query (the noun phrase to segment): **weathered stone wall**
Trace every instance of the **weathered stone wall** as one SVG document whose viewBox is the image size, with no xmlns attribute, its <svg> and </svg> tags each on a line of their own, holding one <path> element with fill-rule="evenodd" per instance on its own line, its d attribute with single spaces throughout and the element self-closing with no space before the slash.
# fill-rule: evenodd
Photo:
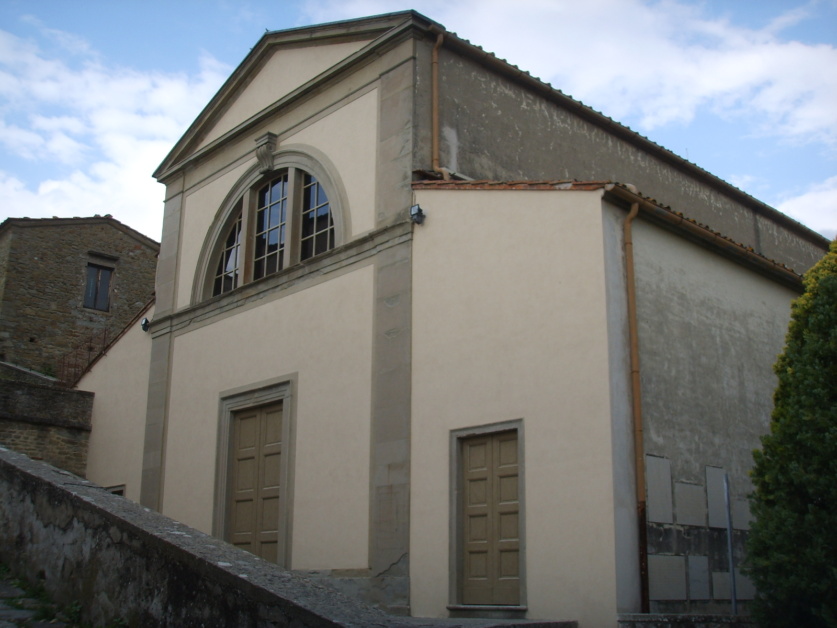
<svg viewBox="0 0 837 628">
<path fill-rule="evenodd" d="M 754 628 L 754 624 L 748 617 L 734 616 L 702 615 L 661 614 L 627 614 L 619 617 L 618 628 Z"/>
<path fill-rule="evenodd" d="M 3 311 L 2 304 L 4 300 L 4 294 L 7 274 L 6 270 L 11 242 L 11 232 L 8 230 L 0 230 L 0 320 L 3 320 Z M 0 340 L 2 340 L 2 335 L 0 335 Z"/>
<path fill-rule="evenodd" d="M 59 604 L 80 603 L 84 621 L 103 626 L 120 619 L 132 627 L 175 626 L 179 628 L 211 626 L 314 628 L 337 627 L 399 627 L 462 626 L 460 621 L 426 620 L 392 617 L 358 603 L 331 588 L 299 576 L 107 491 L 89 482 L 0 447 L 0 561 L 31 581 L 40 580 L 50 596 Z M 467 623 L 478 628 L 494 626 L 569 627 L 573 622 L 496 622 L 488 620 Z"/>
<path fill-rule="evenodd" d="M 58 604 L 81 603 L 86 621 L 102 626 L 120 617 L 131 626 L 346 626 L 384 625 L 381 614 L 357 605 L 327 587 L 315 585 L 278 568 L 271 568 L 258 558 L 177 523 L 81 479 L 0 448 L 0 558 L 5 564 L 15 566 L 29 579 L 39 579 Z"/>
<path fill-rule="evenodd" d="M 742 610 L 755 593 L 751 582 L 740 573 L 750 516 L 747 498 L 752 489 L 748 475 L 753 463 L 752 450 L 760 446 L 760 436 L 768 432 L 776 379 L 771 368 L 783 346 L 792 301 L 799 293 L 643 221 L 637 220 L 633 228 L 647 497 L 650 609 L 661 612 L 729 612 L 732 606 L 730 582 L 734 574 Z M 727 546 L 727 516 L 725 476 L 728 482 L 734 565 L 730 565 Z"/>
<path fill-rule="evenodd" d="M 107 216 L 78 219 L 10 219 L 3 223 L 0 235 L 6 262 L 2 267 L 5 283 L 0 304 L 0 360 L 54 375 L 58 373 L 60 358 L 105 330 L 112 339 L 152 297 L 158 247 L 156 243 Z M 88 262 L 113 269 L 108 312 L 83 307 Z"/>
<path fill-rule="evenodd" d="M 87 444 L 91 428 L 91 417 L 93 401 L 93 393 L 10 379 L 0 378 L 0 444 L 80 475 L 85 475 L 87 460 Z M 8 373 L 10 369 L 3 369 L 3 374 Z"/>
<path fill-rule="evenodd" d="M 440 165 L 474 179 L 515 180 L 559 179 L 608 180 L 634 184 L 642 192 L 771 258 L 802 272 L 815 263 L 827 249 L 827 240 L 799 225 L 792 227 L 777 221 L 774 214 L 755 209 L 762 204 L 713 179 L 711 175 L 648 142 L 618 124 L 558 95 L 520 73 L 514 78 L 491 69 L 491 61 L 478 61 L 444 46 L 440 53 Z M 414 150 L 415 168 L 430 168 L 429 100 L 417 96 L 417 123 L 422 126 Z M 432 41 L 425 42 L 416 90 L 426 89 L 430 65 L 427 57 Z"/>
<path fill-rule="evenodd" d="M 60 382 L 56 378 L 44 375 L 38 372 L 27 369 L 16 365 L 0 362 L 0 380 L 15 381 L 40 385 L 49 386 L 59 386 Z"/>
</svg>

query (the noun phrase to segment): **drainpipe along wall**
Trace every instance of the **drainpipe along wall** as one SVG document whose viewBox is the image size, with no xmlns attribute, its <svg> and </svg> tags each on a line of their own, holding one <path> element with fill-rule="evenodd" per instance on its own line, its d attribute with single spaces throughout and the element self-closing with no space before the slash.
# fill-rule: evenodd
<svg viewBox="0 0 837 628">
<path fill-rule="evenodd" d="M 633 424 L 636 492 L 636 510 L 638 526 L 639 561 L 641 596 L 641 612 L 650 613 L 648 567 L 645 484 L 643 430 L 637 314 L 632 232 L 632 224 L 639 211 L 639 202 L 633 202 L 623 225 L 627 292 L 628 325 L 629 331 L 632 409 Z"/>
</svg>

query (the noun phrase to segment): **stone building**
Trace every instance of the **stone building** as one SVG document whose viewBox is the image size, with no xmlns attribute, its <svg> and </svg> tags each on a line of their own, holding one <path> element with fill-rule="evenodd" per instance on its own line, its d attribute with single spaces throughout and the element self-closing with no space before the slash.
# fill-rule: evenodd
<svg viewBox="0 0 837 628">
<path fill-rule="evenodd" d="M 0 360 L 50 375 L 61 375 L 62 360 L 69 358 L 73 367 L 69 379 L 111 339 L 153 298 L 158 243 L 109 216 L 87 218 L 58 218 L 46 219 L 8 218 L 0 226 Z"/>
<path fill-rule="evenodd" d="M 93 393 L 68 389 L 90 362 L 98 356 L 148 304 L 153 297 L 157 243 L 109 216 L 84 218 L 56 218 L 48 219 L 8 218 L 0 226 L 0 426 L 0 444 L 81 475 L 86 474 Z"/>
<path fill-rule="evenodd" d="M 826 252 L 827 240 L 743 192 L 411 11 L 265 34 L 154 173 L 166 187 L 166 207 L 150 333 L 134 329 L 82 379 L 81 387 L 95 392 L 89 467 L 91 479 L 105 485 L 125 484 L 128 497 L 291 569 L 319 577 L 395 612 L 431 617 L 476 616 L 579 620 L 580 627 L 609 627 L 639 611 L 729 612 L 731 586 L 747 529 L 750 453 L 769 423 L 775 355 L 781 350 L 791 301 L 801 290 L 800 275 Z M 733 564 L 728 560 L 727 523 L 732 529 Z M 97 422 L 109 431 L 97 444 Z M 739 577 L 740 597 L 753 594 Z"/>
</svg>

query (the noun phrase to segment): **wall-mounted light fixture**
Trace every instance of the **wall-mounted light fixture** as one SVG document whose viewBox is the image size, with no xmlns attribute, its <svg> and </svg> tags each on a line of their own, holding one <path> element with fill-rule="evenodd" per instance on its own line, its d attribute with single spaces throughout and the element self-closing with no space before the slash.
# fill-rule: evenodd
<svg viewBox="0 0 837 628">
<path fill-rule="evenodd" d="M 426 217 L 420 205 L 417 204 L 410 207 L 410 215 L 411 221 L 419 225 L 423 223 Z"/>
<path fill-rule="evenodd" d="M 150 326 L 150 322 L 148 318 L 143 318 L 140 322 L 141 327 L 142 331 L 146 332 L 148 331 Z"/>
</svg>

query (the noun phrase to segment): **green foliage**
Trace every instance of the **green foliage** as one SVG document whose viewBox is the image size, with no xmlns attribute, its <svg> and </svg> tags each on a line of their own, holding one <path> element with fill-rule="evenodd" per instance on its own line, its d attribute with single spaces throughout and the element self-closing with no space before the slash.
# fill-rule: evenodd
<svg viewBox="0 0 837 628">
<path fill-rule="evenodd" d="M 794 302 L 785 348 L 774 367 L 779 381 L 775 394 L 770 433 L 762 438 L 762 449 L 754 452 L 755 467 L 751 473 L 755 488 L 750 500 L 754 519 L 748 542 L 748 571 L 759 592 L 753 606 L 753 616 L 762 627 L 837 627 L 837 244 L 835 240 L 826 256 L 805 275 L 805 293 Z"/>
</svg>

